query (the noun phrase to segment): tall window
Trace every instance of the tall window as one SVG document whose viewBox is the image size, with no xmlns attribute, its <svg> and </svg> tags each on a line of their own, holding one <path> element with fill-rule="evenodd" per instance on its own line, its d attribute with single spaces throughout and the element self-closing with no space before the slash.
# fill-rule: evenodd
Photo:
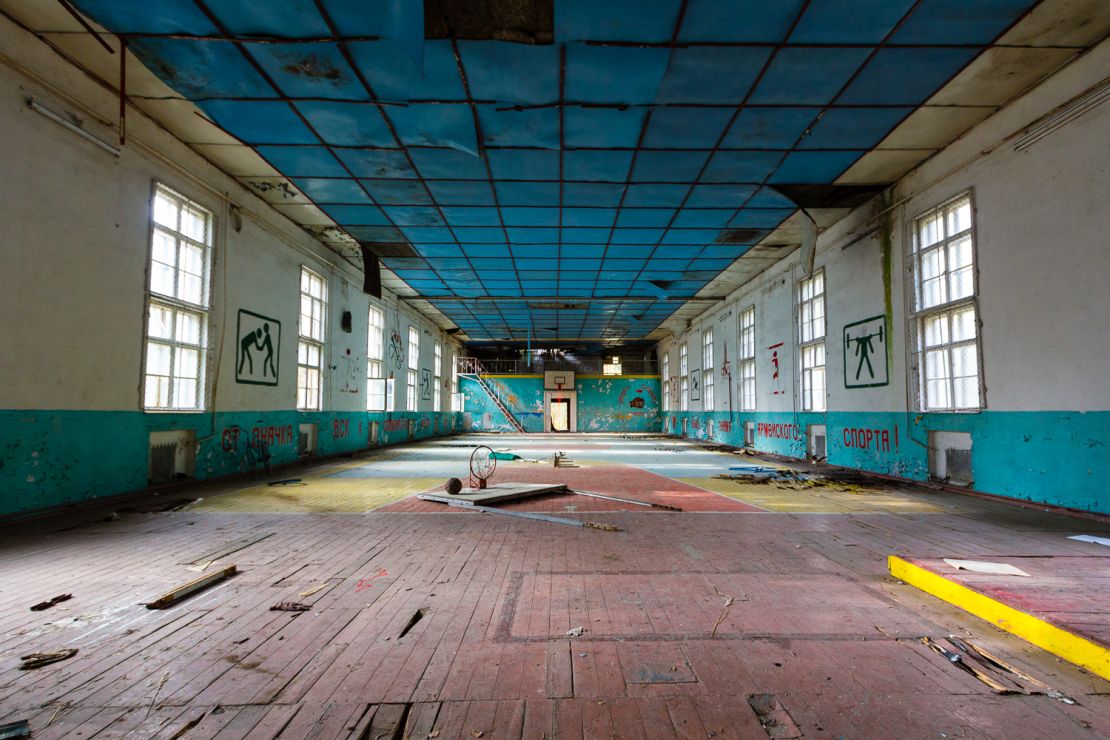
<svg viewBox="0 0 1110 740">
<path fill-rule="evenodd" d="M 419 363 L 419 331 L 414 327 L 410 326 L 408 336 L 408 359 L 407 382 L 407 411 L 417 411 L 417 367 Z"/>
<path fill-rule="evenodd" d="M 714 409 L 714 366 L 713 333 L 712 329 L 708 329 L 703 332 L 703 368 L 702 373 L 703 381 L 702 386 L 703 410 L 709 411 Z"/>
<path fill-rule="evenodd" d="M 740 394 L 741 410 L 748 411 L 756 411 L 756 379 L 755 356 L 755 309 L 753 305 L 740 314 L 740 345 L 739 360 Z"/>
<path fill-rule="evenodd" d="M 321 381 L 323 348 L 326 337 L 327 285 L 322 276 L 302 266 L 300 285 L 300 305 L 298 362 L 297 409 L 302 410 L 321 410 Z"/>
<path fill-rule="evenodd" d="M 386 407 L 386 381 L 383 375 L 384 343 L 384 316 L 382 311 L 372 305 L 369 309 L 368 322 L 367 358 L 367 411 L 384 411 Z"/>
<path fill-rule="evenodd" d="M 826 411 L 825 348 L 826 323 L 825 318 L 825 282 L 823 270 L 819 270 L 810 278 L 799 281 L 799 329 L 801 369 L 802 411 Z"/>
<path fill-rule="evenodd" d="M 684 343 L 680 348 L 680 411 L 684 412 L 688 410 L 689 393 L 688 374 L 688 344 Z"/>
<path fill-rule="evenodd" d="M 451 354 L 451 411 L 462 411 L 461 397 L 459 393 L 458 366 L 458 357 L 456 351 Z"/>
<path fill-rule="evenodd" d="M 914 220 L 913 249 L 913 269 L 915 277 L 915 363 L 920 409 L 928 411 L 981 409 L 977 308 L 974 265 L 973 216 L 970 193 L 965 193 Z"/>
<path fill-rule="evenodd" d="M 662 374 L 661 378 L 662 402 L 662 410 L 665 412 L 670 410 L 671 381 L 670 374 L 670 369 L 669 352 L 665 352 L 662 359 Z"/>
<path fill-rule="evenodd" d="M 204 410 L 204 380 L 208 317 L 213 215 L 209 210 L 158 184 L 153 201 L 153 224 L 148 303 L 144 389 L 144 408 L 149 409 L 182 410 Z"/>
<path fill-rule="evenodd" d="M 441 411 L 442 359 L 442 352 L 440 342 L 434 343 L 433 388 L 433 411 L 437 412 Z"/>
</svg>

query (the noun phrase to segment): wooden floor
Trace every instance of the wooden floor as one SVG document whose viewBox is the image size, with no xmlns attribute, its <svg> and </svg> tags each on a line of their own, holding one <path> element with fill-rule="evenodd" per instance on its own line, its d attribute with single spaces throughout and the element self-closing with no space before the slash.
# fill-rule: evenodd
<svg viewBox="0 0 1110 740">
<path fill-rule="evenodd" d="M 1110 736 L 1110 684 L 888 577 L 885 556 L 981 558 L 1016 555 L 1106 557 L 1098 545 L 1067 540 L 1068 534 L 1109 534 L 1107 524 L 942 492 L 869 485 L 743 483 L 711 477 L 754 460 L 664 439 L 580 438 L 453 438 L 272 476 L 302 480 L 274 488 L 257 481 L 194 489 L 144 500 L 127 511 L 87 513 L 3 530 L 0 539 L 0 724 L 26 718 L 38 738 L 143 737 L 580 738 L 1094 738 Z M 583 467 L 553 469 L 549 462 L 498 463 L 505 480 L 589 480 L 589 490 L 689 507 L 676 513 L 569 495 L 516 502 L 506 508 L 607 522 L 621 531 L 604 531 L 455 509 L 410 498 L 452 475 L 464 478 L 471 445 L 487 443 L 535 460 L 561 449 Z M 954 635 L 972 641 L 1076 701 L 1071 705 L 1045 694 L 999 694 L 920 642 Z M 174 586 L 234 563 L 240 574 L 164 611 L 141 606 Z M 76 657 L 34 670 L 18 671 L 20 655 L 77 647 Z M 74 598 L 37 613 L 28 607 L 65 592 Z M 306 613 L 269 610 L 282 600 L 312 604 Z M 175 512 L 150 510 L 197 496 L 204 499 Z M 1090 601 L 1110 610 L 1103 585 Z"/>
</svg>

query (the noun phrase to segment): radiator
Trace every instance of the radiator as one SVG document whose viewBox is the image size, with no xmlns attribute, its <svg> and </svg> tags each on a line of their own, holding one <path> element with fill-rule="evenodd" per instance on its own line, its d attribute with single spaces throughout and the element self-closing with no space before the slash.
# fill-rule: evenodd
<svg viewBox="0 0 1110 740">
<path fill-rule="evenodd" d="M 176 472 L 176 457 L 178 442 L 169 442 L 158 444 L 152 444 L 150 448 L 150 461 L 149 478 L 151 482 L 161 482 L 173 479 Z"/>
</svg>

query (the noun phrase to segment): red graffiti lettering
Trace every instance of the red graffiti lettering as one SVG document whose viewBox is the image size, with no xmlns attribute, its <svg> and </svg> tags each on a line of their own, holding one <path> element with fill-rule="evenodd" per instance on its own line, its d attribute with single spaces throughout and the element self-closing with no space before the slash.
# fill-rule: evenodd
<svg viewBox="0 0 1110 740">
<path fill-rule="evenodd" d="M 333 421 L 333 428 L 332 432 L 333 438 L 338 439 L 349 437 L 349 420 L 343 419 L 337 419 Z"/>
<path fill-rule="evenodd" d="M 796 426 L 792 424 L 771 424 L 762 422 L 757 425 L 757 434 L 763 437 L 800 440 L 801 436 Z"/>
<path fill-rule="evenodd" d="M 890 452 L 890 430 L 882 429 L 854 428 L 845 428 L 843 432 L 844 447 L 859 449 L 872 449 L 882 452 Z M 898 431 L 896 426 L 894 431 L 895 445 L 896 450 L 898 445 Z"/>
</svg>

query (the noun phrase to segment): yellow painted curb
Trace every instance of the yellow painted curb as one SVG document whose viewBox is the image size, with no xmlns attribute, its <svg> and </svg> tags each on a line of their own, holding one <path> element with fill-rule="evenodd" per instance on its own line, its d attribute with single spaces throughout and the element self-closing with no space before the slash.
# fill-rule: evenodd
<svg viewBox="0 0 1110 740">
<path fill-rule="evenodd" d="M 895 556 L 891 555 L 887 560 L 891 575 L 925 592 L 962 609 L 1063 659 L 1080 666 L 1110 681 L 1110 649 L 1067 631 L 1029 614 L 999 602 L 964 586 Z"/>
</svg>

